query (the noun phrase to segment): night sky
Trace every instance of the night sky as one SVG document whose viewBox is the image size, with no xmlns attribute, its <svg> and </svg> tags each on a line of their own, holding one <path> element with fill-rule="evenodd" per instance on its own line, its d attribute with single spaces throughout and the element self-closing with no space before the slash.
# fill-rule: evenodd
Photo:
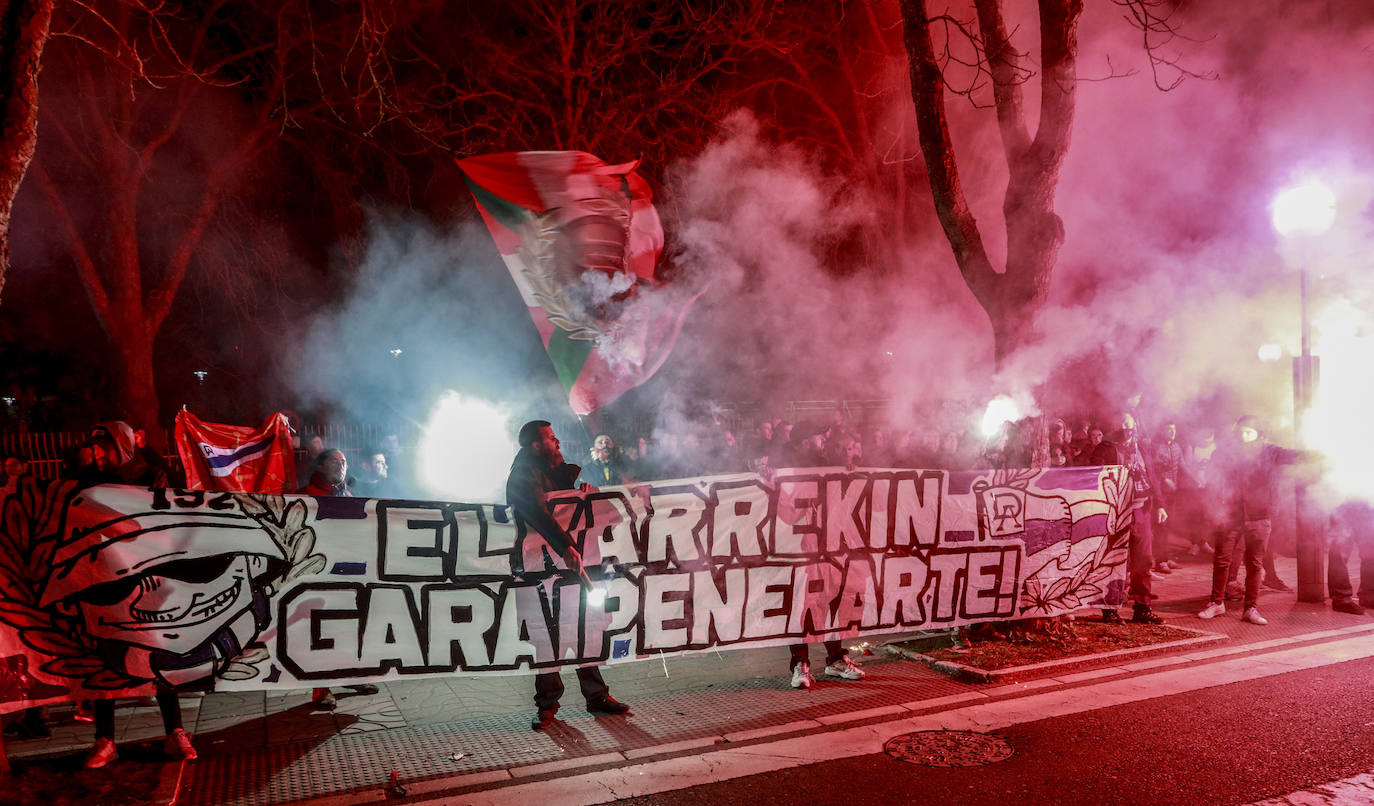
<svg viewBox="0 0 1374 806">
<path fill-rule="evenodd" d="M 1371 436 L 1353 408 L 1374 389 L 1364 361 L 1370 311 L 1370 239 L 1374 128 L 1374 6 L 1360 0 L 1186 2 L 1174 19 L 1184 35 L 1161 47 L 1199 77 L 1161 93 L 1135 31 L 1112 2 L 1089 0 L 1082 20 L 1076 119 L 1055 205 L 1066 230 L 1038 345 L 995 368 L 989 321 L 962 283 L 924 183 L 899 28 L 864 28 L 861 3 L 829 31 L 830 4 L 775 3 L 763 31 L 796 48 L 741 51 L 707 14 L 691 20 L 671 3 L 625 3 L 637 15 L 621 21 L 578 5 L 559 37 L 537 27 L 539 2 L 495 10 L 438 4 L 402 5 L 391 22 L 398 46 L 384 94 L 300 117 L 235 176 L 158 337 L 155 363 L 164 418 L 185 402 L 208 418 L 249 424 L 282 407 L 360 422 L 419 415 L 446 388 L 522 409 L 558 397 L 552 372 L 511 282 L 463 187 L 454 158 L 497 151 L 582 148 L 610 162 L 642 159 L 669 232 L 662 276 L 705 292 L 660 374 L 609 410 L 613 417 L 657 410 L 663 425 L 715 402 L 888 397 L 907 422 L 942 410 L 941 404 L 1008 394 L 1059 413 L 1107 407 L 1134 391 L 1186 420 L 1225 423 L 1247 410 L 1269 418 L 1277 434 L 1292 426 L 1288 357 L 1299 349 L 1297 264 L 1311 266 L 1315 350 L 1323 356 L 1323 397 L 1317 402 L 1344 441 Z M 118 363 L 78 281 L 67 237 L 30 174 L 16 205 L 12 264 L 0 312 L 6 374 L 28 377 L 52 402 L 41 424 L 76 428 L 109 413 Z M 151 131 L 175 113 L 174 83 L 134 83 L 133 103 L 117 103 L 119 79 L 77 41 L 54 37 L 45 60 L 38 156 L 89 233 L 116 191 L 74 154 L 101 152 L 81 115 L 143 114 Z M 198 92 L 178 129 L 147 170 L 138 203 L 138 253 L 149 268 L 168 258 L 171 240 L 207 174 L 235 145 L 266 93 L 261 60 L 248 60 L 236 85 Z M 1006 173 L 992 109 L 947 97 L 963 181 L 995 263 L 1002 259 L 1000 208 Z M 1318 177 L 1337 193 L 1337 221 L 1325 236 L 1302 243 L 1275 234 L 1268 209 L 1277 190 Z M 206 29 L 221 54 L 255 41 L 267 3 L 227 3 L 227 23 Z M 321 46 L 322 85 L 357 74 L 357 52 Z M 649 76 L 667 86 L 710 55 L 738 60 L 674 93 L 654 92 Z M 1034 2 L 1007 2 L 1019 49 L 1035 54 Z M 368 117 L 382 95 L 397 116 L 423 107 L 428 130 Z M 310 86 L 294 77 L 286 89 L 304 110 Z M 751 3 L 708 3 L 723 20 Z M 1282 360 L 1260 362 L 1258 348 L 1279 344 Z M 559 73 L 568 57 L 600 68 Z"/>
</svg>

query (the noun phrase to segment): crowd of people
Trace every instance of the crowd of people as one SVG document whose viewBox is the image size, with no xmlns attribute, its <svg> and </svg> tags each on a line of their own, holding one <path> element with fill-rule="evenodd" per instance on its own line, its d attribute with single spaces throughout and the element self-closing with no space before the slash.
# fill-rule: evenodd
<svg viewBox="0 0 1374 806">
<path fill-rule="evenodd" d="M 1318 463 L 1320 458 L 1269 443 L 1261 420 L 1249 414 L 1223 428 L 1191 423 L 1186 432 L 1169 417 L 1159 417 L 1153 429 L 1144 427 L 1136 395 L 1111 417 L 1056 418 L 1042 415 L 1004 423 L 986 440 L 967 429 L 891 429 L 885 422 L 855 423 L 839 408 L 823 418 L 800 424 L 769 416 L 758 417 L 743 437 L 716 418 L 653 439 L 631 434 L 622 446 L 614 434 L 598 434 L 589 447 L 579 481 L 598 486 L 668 478 L 748 471 L 762 473 L 785 467 L 841 466 L 926 468 L 951 470 L 1121 465 L 1131 469 L 1134 514 L 1129 542 L 1127 597 L 1135 623 L 1161 623 L 1162 619 L 1152 608 L 1152 582 L 1175 572 L 1183 555 L 1211 558 L 1213 577 L 1207 606 L 1197 615 L 1207 620 L 1226 613 L 1225 601 L 1241 600 L 1241 619 L 1258 626 L 1268 623 L 1257 607 L 1259 589 L 1292 590 L 1275 569 L 1272 526 L 1284 466 Z M 1334 610 L 1357 614 L 1374 605 L 1374 508 L 1361 501 L 1348 501 L 1329 514 L 1328 588 Z M 1361 553 L 1361 585 L 1357 595 L 1345 569 L 1352 550 Z M 1103 608 L 1104 619 L 1120 621 L 1116 606 Z"/>
<path fill-rule="evenodd" d="M 854 423 L 841 408 L 816 421 L 796 423 L 777 417 L 757 417 L 743 435 L 714 417 L 693 427 L 650 435 L 601 433 L 569 452 L 581 465 L 564 460 L 562 444 L 547 421 L 528 422 L 518 433 L 519 450 L 507 483 L 507 504 L 574 567 L 581 567 L 574 541 L 552 518 L 542 500 L 550 491 L 739 472 L 770 473 L 786 467 L 962 469 L 1120 465 L 1130 469 L 1133 516 L 1130 527 L 1127 602 L 1103 603 L 1102 619 L 1120 623 L 1118 604 L 1131 604 L 1131 622 L 1158 623 L 1163 620 L 1152 608 L 1152 583 L 1177 569 L 1182 555 L 1211 559 L 1212 581 L 1200 619 L 1214 619 L 1227 613 L 1226 601 L 1241 600 L 1241 619 L 1257 626 L 1268 623 L 1257 608 L 1260 588 L 1290 589 L 1276 572 L 1271 537 L 1279 477 L 1285 466 L 1318 462 L 1318 457 L 1270 444 L 1257 417 L 1243 416 L 1225 431 L 1197 425 L 1184 430 L 1164 417 L 1149 431 L 1130 405 L 1109 418 L 1059 419 L 1041 416 L 1003 424 L 991 438 L 981 439 L 968 429 L 891 429 L 881 422 Z M 314 496 L 417 497 L 397 441 L 355 452 L 359 473 L 351 476 L 348 454 L 310 435 L 297 446 L 297 489 Z M 122 421 L 96 423 L 61 474 L 82 484 L 180 485 L 179 471 L 148 445 L 145 434 Z M 1374 506 L 1351 500 L 1330 513 L 1328 588 L 1334 610 L 1357 614 L 1374 605 Z M 77 708 L 77 718 L 94 722 L 95 740 L 85 765 L 99 768 L 115 758 L 113 700 L 99 700 Z M 174 758 L 193 759 L 197 753 L 181 723 L 178 691 L 160 684 L 155 695 L 165 724 L 167 753 Z M 623 714 L 630 708 L 612 698 L 597 668 L 578 669 L 581 690 L 592 713 Z M 535 730 L 549 726 L 564 688 L 557 671 L 535 675 Z M 862 680 L 864 673 L 836 641 L 826 642 L 824 675 L 838 681 Z M 48 734 L 41 708 L 9 717 L 5 731 L 24 738 Z M 788 680 L 795 689 L 813 685 L 806 643 L 792 646 Z M 10 493 L 29 470 L 25 456 L 3 456 L 0 492 Z M 1359 550 L 1362 576 L 1357 593 L 1346 571 L 1350 552 Z M 313 707 L 332 710 L 336 701 L 330 689 L 315 689 Z M 363 695 L 377 691 L 375 685 L 350 686 Z"/>
</svg>

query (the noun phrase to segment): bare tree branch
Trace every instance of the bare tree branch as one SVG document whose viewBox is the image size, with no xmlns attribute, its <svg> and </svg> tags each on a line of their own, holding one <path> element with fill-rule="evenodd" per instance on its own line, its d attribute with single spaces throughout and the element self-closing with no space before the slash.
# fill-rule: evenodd
<svg viewBox="0 0 1374 806">
<path fill-rule="evenodd" d="M 1214 71 L 1198 72 L 1182 66 L 1180 52 L 1164 52 L 1176 38 L 1191 43 L 1206 41 L 1189 37 L 1182 34 L 1173 19 L 1179 8 L 1172 0 L 1112 0 L 1117 5 L 1125 10 L 1124 18 L 1140 32 L 1142 47 L 1148 55 L 1153 81 L 1160 91 L 1171 91 L 1188 79 L 1214 80 L 1218 77 Z"/>
</svg>

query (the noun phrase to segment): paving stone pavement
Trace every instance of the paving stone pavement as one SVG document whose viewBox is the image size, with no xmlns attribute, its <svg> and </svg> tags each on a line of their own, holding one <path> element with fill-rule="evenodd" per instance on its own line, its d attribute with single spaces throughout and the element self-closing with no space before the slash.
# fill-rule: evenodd
<svg viewBox="0 0 1374 806">
<path fill-rule="evenodd" d="M 183 716 L 201 757 L 185 767 L 178 803 L 265 806 L 325 797 L 341 803 L 375 798 L 393 770 L 412 788 L 474 785 L 490 778 L 530 777 L 586 765 L 684 753 L 763 737 L 824 731 L 832 726 L 989 698 L 1013 697 L 1052 686 L 1078 685 L 1139 671 L 1137 663 L 1077 665 L 1070 674 L 1046 670 L 1042 679 L 997 686 L 956 681 L 921 664 L 880 652 L 861 658 L 869 675 L 859 682 L 821 680 L 810 692 L 790 689 L 786 647 L 702 653 L 607 667 L 604 672 L 614 695 L 634 708 L 627 717 L 595 717 L 585 712 L 574 684 L 565 695 L 559 723 L 546 732 L 530 731 L 532 681 L 528 676 L 456 677 L 386 682 L 375 696 L 335 688 L 339 707 L 332 713 L 313 710 L 309 691 L 228 693 L 182 698 Z M 1196 618 L 1210 587 L 1210 559 L 1185 557 L 1183 567 L 1155 582 L 1156 607 L 1172 624 L 1226 634 L 1229 640 L 1197 653 L 1184 650 L 1149 659 L 1146 666 L 1202 662 L 1206 657 L 1321 639 L 1333 631 L 1374 625 L 1374 617 L 1333 613 L 1326 605 L 1296 603 L 1293 593 L 1265 592 L 1258 605 L 1271 624 L 1261 628 L 1239 621 L 1239 608 L 1208 622 Z M 11 758 L 85 752 L 91 741 L 91 726 L 72 722 L 72 708 L 49 708 L 52 739 L 7 742 Z M 118 741 L 124 744 L 161 738 L 160 717 L 150 701 L 127 700 L 117 703 Z M 1293 560 L 1279 558 L 1281 576 L 1294 582 Z"/>
</svg>

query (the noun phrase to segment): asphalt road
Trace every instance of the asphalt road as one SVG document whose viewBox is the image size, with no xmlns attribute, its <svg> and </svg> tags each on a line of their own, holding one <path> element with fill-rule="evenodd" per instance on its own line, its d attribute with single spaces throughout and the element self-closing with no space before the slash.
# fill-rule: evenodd
<svg viewBox="0 0 1374 806">
<path fill-rule="evenodd" d="M 1374 660 L 1370 658 L 1024 724 L 996 732 L 1010 743 L 1015 754 L 1005 761 L 976 767 L 942 768 L 909 764 L 881 754 L 836 761 L 622 801 L 626 804 L 739 804 L 743 805 L 876 803 L 1025 805 L 1040 804 L 1243 804 L 1374 770 Z"/>
</svg>

